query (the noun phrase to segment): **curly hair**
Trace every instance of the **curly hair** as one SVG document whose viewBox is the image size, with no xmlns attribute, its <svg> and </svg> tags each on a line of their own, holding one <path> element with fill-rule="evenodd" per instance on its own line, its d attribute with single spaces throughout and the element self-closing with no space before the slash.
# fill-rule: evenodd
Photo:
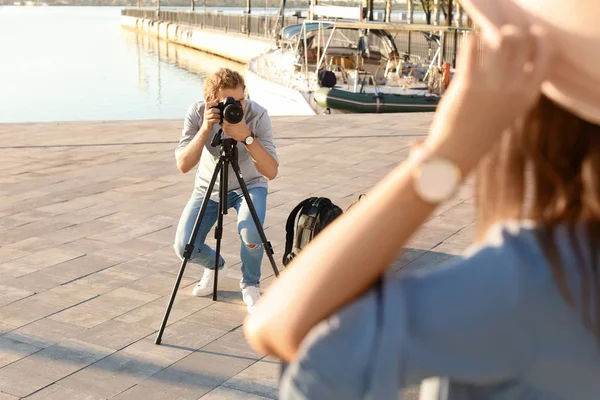
<svg viewBox="0 0 600 400">
<path fill-rule="evenodd" d="M 221 68 L 205 79 L 203 87 L 204 97 L 208 99 L 218 99 L 218 94 L 220 89 L 233 89 L 241 87 L 245 90 L 245 83 L 241 74 L 228 68 Z"/>
</svg>

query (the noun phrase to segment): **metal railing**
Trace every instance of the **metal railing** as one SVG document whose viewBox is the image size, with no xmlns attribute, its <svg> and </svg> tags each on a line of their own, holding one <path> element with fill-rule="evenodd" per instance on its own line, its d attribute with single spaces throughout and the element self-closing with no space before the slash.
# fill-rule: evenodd
<svg viewBox="0 0 600 400">
<path fill-rule="evenodd" d="M 206 29 L 214 29 L 229 33 L 235 33 L 264 38 L 275 38 L 282 27 L 278 25 L 279 17 L 274 15 L 228 14 L 217 12 L 191 11 L 175 11 L 134 8 L 126 8 L 122 10 L 122 15 L 151 20 L 156 20 Z M 407 53 L 417 57 L 422 60 L 430 60 L 434 58 L 439 46 L 435 41 L 428 40 L 422 32 L 400 32 L 395 35 L 395 42 L 398 49 L 401 53 Z M 440 44 L 444 47 L 441 51 L 444 60 L 454 64 L 456 54 L 468 30 L 456 29 L 444 33 L 446 39 Z M 302 18 L 298 16 L 286 16 L 283 22 L 284 26 L 295 24 L 302 22 Z"/>
<path fill-rule="evenodd" d="M 395 43 L 399 52 L 413 55 L 418 57 L 422 60 L 433 60 L 437 51 L 441 46 L 440 55 L 444 61 L 450 62 L 454 66 L 456 60 L 456 56 L 465 38 L 469 33 L 471 29 L 458 29 L 449 31 L 444 33 L 445 38 L 439 37 L 439 32 L 433 32 L 437 36 L 437 40 L 430 38 L 429 40 L 424 33 L 419 31 L 411 32 L 401 32 L 395 36 Z"/>
<path fill-rule="evenodd" d="M 126 8 L 121 11 L 121 15 L 144 19 L 156 20 L 201 28 L 202 29 L 212 29 L 258 37 L 274 38 L 278 32 L 275 32 L 279 17 L 271 15 L 262 15 L 242 14 L 236 15 L 220 13 L 185 11 L 168 11 L 148 9 Z M 288 16 L 283 19 L 284 26 L 299 23 L 301 19 L 295 16 Z M 281 29 L 281 25 L 277 28 Z"/>
</svg>

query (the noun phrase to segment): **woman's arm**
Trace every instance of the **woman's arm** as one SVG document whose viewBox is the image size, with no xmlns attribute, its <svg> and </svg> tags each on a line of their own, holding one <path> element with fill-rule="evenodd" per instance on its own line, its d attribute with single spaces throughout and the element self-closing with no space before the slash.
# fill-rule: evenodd
<svg viewBox="0 0 600 400">
<path fill-rule="evenodd" d="M 393 171 L 369 193 L 366 201 L 358 203 L 353 209 L 326 228 L 295 258 L 260 300 L 254 312 L 246 319 L 245 332 L 249 343 L 259 352 L 273 354 L 287 361 L 292 359 L 304 337 L 311 328 L 368 289 L 388 267 L 410 237 L 434 209 L 435 205 L 426 203 L 418 196 L 413 187 L 412 171 L 420 159 L 410 159 Z M 539 89 L 546 70 L 547 52 L 543 46 L 543 34 L 530 35 L 515 28 L 502 33 L 499 42 L 486 47 L 486 61 L 481 65 L 477 63 L 476 45 L 473 40 L 461 56 L 461 70 L 456 76 L 438 109 L 425 144 L 426 153 L 448 159 L 456 163 L 465 176 L 473 169 L 499 138 L 506 127 L 531 107 L 539 96 Z M 534 72 L 522 68 L 526 61 L 536 62 Z"/>
</svg>

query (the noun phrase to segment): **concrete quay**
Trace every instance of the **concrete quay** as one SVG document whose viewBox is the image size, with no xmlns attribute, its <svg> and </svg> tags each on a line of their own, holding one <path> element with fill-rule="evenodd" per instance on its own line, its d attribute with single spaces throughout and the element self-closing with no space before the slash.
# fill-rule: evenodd
<svg viewBox="0 0 600 400">
<path fill-rule="evenodd" d="M 171 247 L 177 221 L 193 187 L 193 173 L 180 174 L 174 164 L 174 149 L 180 134 L 183 120 L 151 120 L 145 121 L 0 124 L 0 399 L 65 399 L 69 400 L 130 399 L 277 399 L 278 362 L 255 354 L 244 341 L 241 326 L 246 311 L 237 285 L 241 276 L 234 211 L 226 216 L 222 250 L 230 268 L 226 276 L 220 278 L 219 301 L 191 296 L 191 289 L 203 271 L 192 263 L 187 268 L 161 346 L 153 344 L 180 264 Z M 293 206 L 309 195 L 327 196 L 344 209 L 361 194 L 367 191 L 407 156 L 410 141 L 426 133 L 432 114 L 391 114 L 383 115 L 340 115 L 272 118 L 281 167 L 279 177 L 270 184 L 265 232 L 274 247 L 279 268 L 284 244 L 284 223 Z M 459 254 L 471 242 L 473 217 L 471 187 L 467 184 L 416 233 L 393 268 L 420 268 L 436 264 Z M 265 256 L 263 267 L 263 289 L 276 279 Z M 409 399 L 417 399 L 418 388 L 406 391 Z"/>
<path fill-rule="evenodd" d="M 170 22 L 125 16 L 121 16 L 121 26 L 126 29 L 135 30 L 154 36 L 166 41 L 182 45 L 234 61 L 245 64 L 254 58 L 275 48 L 275 41 L 273 40 L 229 32 L 183 25 Z"/>
</svg>

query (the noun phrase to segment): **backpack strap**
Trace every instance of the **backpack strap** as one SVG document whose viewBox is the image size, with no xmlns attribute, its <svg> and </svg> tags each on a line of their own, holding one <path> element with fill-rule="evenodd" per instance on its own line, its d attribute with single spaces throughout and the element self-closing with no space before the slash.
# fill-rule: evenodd
<svg viewBox="0 0 600 400">
<path fill-rule="evenodd" d="M 293 209 L 288 217 L 286 224 L 286 234 L 285 249 L 283 257 L 283 263 L 286 264 L 286 260 L 288 256 L 291 252 L 293 247 L 294 233 L 294 229 L 295 221 L 299 211 L 307 204 L 313 201 L 316 198 L 312 197 L 302 201 Z"/>
</svg>

